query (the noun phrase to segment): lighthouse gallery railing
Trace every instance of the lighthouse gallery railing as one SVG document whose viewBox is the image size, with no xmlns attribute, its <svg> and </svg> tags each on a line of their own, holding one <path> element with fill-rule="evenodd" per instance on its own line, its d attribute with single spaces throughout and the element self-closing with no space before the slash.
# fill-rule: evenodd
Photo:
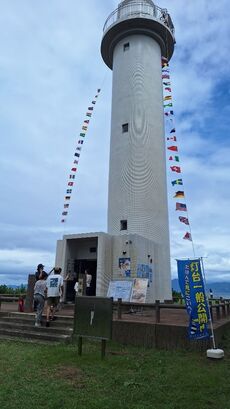
<svg viewBox="0 0 230 409">
<path fill-rule="evenodd" d="M 167 11 L 167 9 L 163 9 L 155 5 L 149 4 L 145 2 L 138 2 L 134 2 L 127 4 L 121 5 L 115 10 L 110 14 L 105 23 L 103 29 L 104 32 L 110 28 L 113 24 L 126 19 L 132 18 L 136 18 L 140 17 L 152 19 L 157 20 L 168 28 L 174 37 L 175 32 L 173 24 L 170 16 Z"/>
</svg>

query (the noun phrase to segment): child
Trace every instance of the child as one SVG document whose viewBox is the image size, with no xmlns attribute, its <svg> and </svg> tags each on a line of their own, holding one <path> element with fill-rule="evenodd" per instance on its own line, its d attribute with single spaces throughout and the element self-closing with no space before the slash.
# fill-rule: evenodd
<svg viewBox="0 0 230 409">
<path fill-rule="evenodd" d="M 24 312 L 24 296 L 19 295 L 21 296 L 19 296 L 18 305 L 18 311 L 20 312 Z"/>
</svg>

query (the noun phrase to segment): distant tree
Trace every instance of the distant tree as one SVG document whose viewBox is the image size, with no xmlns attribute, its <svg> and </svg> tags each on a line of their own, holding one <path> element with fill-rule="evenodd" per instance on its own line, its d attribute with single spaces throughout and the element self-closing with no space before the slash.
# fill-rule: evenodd
<svg viewBox="0 0 230 409">
<path fill-rule="evenodd" d="M 0 294 L 7 294 L 8 290 L 8 287 L 5 285 L 0 285 Z"/>
<path fill-rule="evenodd" d="M 173 299 L 175 302 L 182 302 L 183 298 L 181 292 L 179 292 L 175 290 L 172 289 L 172 293 Z"/>
<path fill-rule="evenodd" d="M 24 285 L 19 286 L 21 287 L 13 288 L 11 287 L 6 285 L 0 285 L 0 294 L 6 294 L 19 295 L 25 293 L 26 293 L 26 286 Z"/>
<path fill-rule="evenodd" d="M 26 286 L 22 284 L 21 285 L 21 286 L 15 289 L 15 294 L 21 294 L 26 293 Z"/>
</svg>

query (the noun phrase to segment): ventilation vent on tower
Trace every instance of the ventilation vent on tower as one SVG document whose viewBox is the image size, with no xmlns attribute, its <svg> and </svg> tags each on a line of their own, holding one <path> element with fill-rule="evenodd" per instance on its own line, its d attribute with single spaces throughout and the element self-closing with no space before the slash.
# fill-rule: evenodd
<svg viewBox="0 0 230 409">
<path fill-rule="evenodd" d="M 129 50 L 130 44 L 129 43 L 125 43 L 123 46 L 123 50 L 124 52 Z"/>
</svg>

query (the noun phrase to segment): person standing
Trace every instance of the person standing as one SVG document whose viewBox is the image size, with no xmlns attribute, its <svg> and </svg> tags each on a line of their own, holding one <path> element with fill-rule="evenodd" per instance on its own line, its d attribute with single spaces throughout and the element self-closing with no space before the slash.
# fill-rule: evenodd
<svg viewBox="0 0 230 409">
<path fill-rule="evenodd" d="M 46 281 L 47 275 L 44 271 L 40 274 L 40 278 L 36 281 L 34 288 L 34 304 L 36 304 L 35 324 L 36 328 L 41 326 L 42 318 L 42 314 L 44 307 L 46 292 Z"/>
<path fill-rule="evenodd" d="M 75 294 L 78 295 L 79 289 L 79 284 L 77 280 L 74 286 Z"/>
<path fill-rule="evenodd" d="M 38 264 L 37 269 L 35 273 L 35 277 L 36 281 L 38 281 L 41 275 L 44 270 L 42 269 L 44 269 L 44 265 L 42 264 Z"/>
<path fill-rule="evenodd" d="M 54 319 L 54 315 L 56 308 L 58 305 L 61 297 L 63 293 L 63 278 L 60 274 L 61 270 L 59 267 L 55 267 L 52 274 L 49 275 L 46 281 L 47 295 L 47 301 L 46 322 L 46 327 L 49 327 L 50 323 L 51 322 L 49 321 Z"/>
<path fill-rule="evenodd" d="M 91 296 L 92 293 L 91 288 L 92 280 L 92 276 L 86 268 L 85 272 L 86 280 L 86 294 L 87 296 Z"/>
<path fill-rule="evenodd" d="M 41 277 L 43 272 L 46 274 L 47 277 L 47 273 L 42 269 L 44 269 L 44 265 L 40 263 L 39 265 L 38 263 L 37 269 L 35 273 L 35 280 L 36 282 L 41 279 L 39 278 Z M 34 306 L 33 304 L 34 312 L 36 312 L 37 308 L 37 303 L 35 299 L 34 302 Z"/>
</svg>

